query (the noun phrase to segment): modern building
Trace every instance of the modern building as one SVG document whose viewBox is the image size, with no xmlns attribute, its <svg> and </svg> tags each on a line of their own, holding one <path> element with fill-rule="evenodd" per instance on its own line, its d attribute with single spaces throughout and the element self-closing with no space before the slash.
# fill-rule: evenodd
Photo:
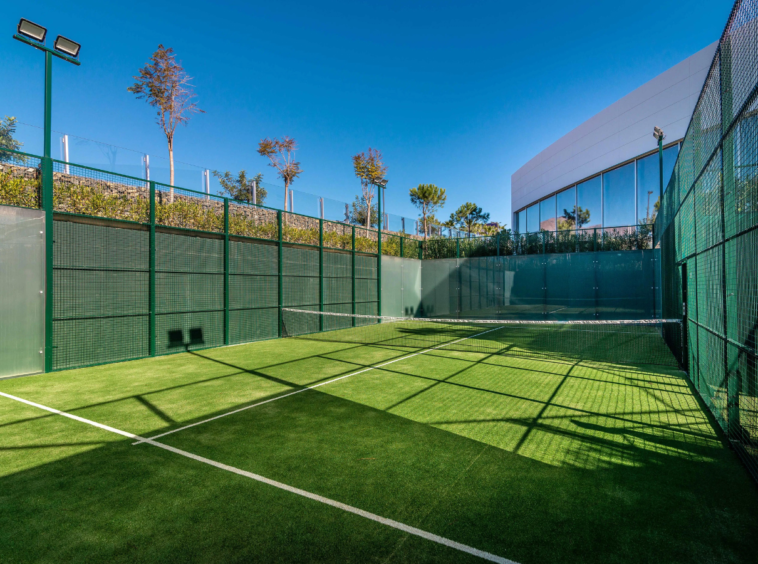
<svg viewBox="0 0 758 564">
<path fill-rule="evenodd" d="M 514 229 L 522 233 L 578 228 L 615 228 L 653 222 L 660 188 L 659 159 L 653 128 L 657 126 L 664 130 L 664 187 L 669 179 L 683 138 L 718 44 L 714 42 L 630 93 L 580 125 L 540 152 L 512 175 L 511 190 Z"/>
</svg>

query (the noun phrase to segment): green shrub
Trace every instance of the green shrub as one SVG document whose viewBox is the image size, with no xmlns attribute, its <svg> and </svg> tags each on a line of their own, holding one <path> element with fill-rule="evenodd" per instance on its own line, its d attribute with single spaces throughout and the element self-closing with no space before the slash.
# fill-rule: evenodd
<svg viewBox="0 0 758 564">
<path fill-rule="evenodd" d="M 31 208 L 40 208 L 40 181 L 16 177 L 9 171 L 0 174 L 0 204 Z"/>
</svg>

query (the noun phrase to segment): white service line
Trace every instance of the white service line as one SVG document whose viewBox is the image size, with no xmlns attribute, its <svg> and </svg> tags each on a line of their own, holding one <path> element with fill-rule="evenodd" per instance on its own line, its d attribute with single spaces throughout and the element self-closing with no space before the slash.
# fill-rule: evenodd
<svg viewBox="0 0 758 564">
<path fill-rule="evenodd" d="M 167 445 L 81 417 L 8 394 L 0 392 L 0 396 L 16 401 L 126 437 L 139 440 L 159 448 L 179 455 L 286 491 L 360 516 L 418 537 L 500 564 L 518 564 L 515 562 L 498 556 L 420 529 L 357 508 L 259 475 L 249 472 Z"/>
<path fill-rule="evenodd" d="M 373 366 L 342 376 L 312 386 L 308 386 L 285 394 L 228 412 L 188 425 L 150 437 L 150 439 L 158 439 L 174 433 L 207 423 L 222 418 L 268 403 L 275 401 L 325 385 L 378 368 L 435 350 L 469 339 L 474 338 L 500 329 L 503 327 L 497 327 L 477 334 L 415 353 L 411 354 L 380 364 Z M 147 439 L 142 439 L 131 444 L 137 445 L 147 441 Z"/>
</svg>

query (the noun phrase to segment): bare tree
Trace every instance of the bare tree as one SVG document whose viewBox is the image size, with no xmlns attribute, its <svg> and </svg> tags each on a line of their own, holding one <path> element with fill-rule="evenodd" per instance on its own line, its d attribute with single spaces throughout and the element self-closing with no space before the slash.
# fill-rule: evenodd
<svg viewBox="0 0 758 564">
<path fill-rule="evenodd" d="M 272 140 L 267 138 L 260 141 L 258 151 L 260 155 L 270 158 L 270 165 L 278 170 L 280 178 L 284 181 L 285 187 L 284 210 L 288 212 L 288 203 L 289 187 L 294 180 L 302 173 L 299 162 L 295 161 L 295 154 L 297 147 L 295 139 L 285 136 L 281 141 L 275 138 Z"/>
<path fill-rule="evenodd" d="M 378 185 L 385 178 L 387 171 L 387 166 L 383 163 L 381 151 L 369 148 L 367 152 L 362 152 L 352 157 L 355 174 L 360 180 L 362 189 L 362 195 L 365 200 L 367 205 L 366 222 L 366 227 L 370 229 L 371 207 L 371 203 L 374 196 L 374 187 Z"/>
<path fill-rule="evenodd" d="M 157 117 L 156 121 L 162 128 L 167 139 L 170 163 L 170 201 L 173 202 L 174 168 L 173 150 L 175 129 L 180 124 L 187 124 L 193 113 L 204 113 L 193 100 L 195 96 L 191 82 L 191 78 L 177 60 L 173 48 L 165 48 L 161 43 L 146 65 L 140 69 L 138 76 L 133 77 L 137 82 L 127 90 L 136 95 L 138 99 L 144 99 L 157 110 Z"/>
</svg>

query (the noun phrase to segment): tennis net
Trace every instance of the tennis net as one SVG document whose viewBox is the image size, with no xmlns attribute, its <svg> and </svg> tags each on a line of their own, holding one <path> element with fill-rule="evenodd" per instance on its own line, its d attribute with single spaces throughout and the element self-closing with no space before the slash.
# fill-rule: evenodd
<svg viewBox="0 0 758 564">
<path fill-rule="evenodd" d="M 469 320 L 447 319 L 409 318 L 332 313 L 288 308 L 282 308 L 282 336 L 313 340 L 350 343 L 382 347 L 403 348 L 418 350 L 437 348 L 456 351 L 571 361 L 582 360 L 618 364 L 647 364 L 677 367 L 677 361 L 664 340 L 666 336 L 681 335 L 681 322 L 677 320 L 553 321 Z"/>
</svg>

